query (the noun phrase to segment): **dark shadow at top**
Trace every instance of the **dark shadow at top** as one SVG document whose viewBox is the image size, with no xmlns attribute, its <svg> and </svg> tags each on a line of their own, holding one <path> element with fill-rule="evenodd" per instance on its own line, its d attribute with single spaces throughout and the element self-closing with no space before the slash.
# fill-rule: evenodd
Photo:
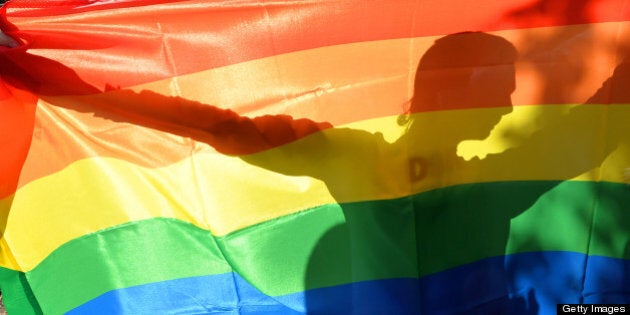
<svg viewBox="0 0 630 315">
<path fill-rule="evenodd" d="M 561 25 L 580 24 L 589 22 L 593 20 L 590 14 L 590 9 L 593 2 L 592 0 L 540 0 L 512 11 L 507 14 L 509 19 L 516 22 L 528 20 L 547 20 L 553 22 L 554 25 Z"/>
</svg>

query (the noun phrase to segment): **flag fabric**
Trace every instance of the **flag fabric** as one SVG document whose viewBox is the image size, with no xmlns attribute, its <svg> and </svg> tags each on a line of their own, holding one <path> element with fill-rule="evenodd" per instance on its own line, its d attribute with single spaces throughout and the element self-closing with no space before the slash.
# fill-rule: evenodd
<svg viewBox="0 0 630 315">
<path fill-rule="evenodd" d="M 21 43 L 17 48 L 0 47 L 0 231 L 0 289 L 9 314 L 552 314 L 559 303 L 630 303 L 630 124 L 630 0 L 399 0 L 316 0 L 294 1 L 238 0 L 11 0 L 2 9 L 1 29 Z"/>
</svg>

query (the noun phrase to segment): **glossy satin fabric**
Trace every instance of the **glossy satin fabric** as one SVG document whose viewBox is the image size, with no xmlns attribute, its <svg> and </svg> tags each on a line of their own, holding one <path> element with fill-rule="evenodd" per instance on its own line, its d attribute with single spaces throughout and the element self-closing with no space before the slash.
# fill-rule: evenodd
<svg viewBox="0 0 630 315">
<path fill-rule="evenodd" d="M 0 48 L 0 211 L 0 285 L 9 313 L 80 314 L 245 313 L 552 314 L 557 303 L 628 303 L 628 228 L 628 114 L 630 69 L 627 63 L 630 9 L 629 1 L 368 1 L 212 1 L 118 0 L 114 1 L 12 0 L 4 9 L 3 30 L 21 41 L 18 48 Z"/>
</svg>

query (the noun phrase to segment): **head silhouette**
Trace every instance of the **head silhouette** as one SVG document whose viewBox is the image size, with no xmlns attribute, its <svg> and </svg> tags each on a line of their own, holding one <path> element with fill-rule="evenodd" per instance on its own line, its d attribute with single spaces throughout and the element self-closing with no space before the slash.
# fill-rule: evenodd
<svg viewBox="0 0 630 315">
<path fill-rule="evenodd" d="M 511 94 L 515 88 L 515 78 L 514 63 L 517 57 L 517 51 L 511 43 L 501 37 L 480 32 L 464 32 L 445 36 L 435 41 L 422 57 L 417 68 L 414 85 L 414 95 L 411 103 L 410 112 L 417 112 L 436 110 L 462 109 L 473 108 L 486 108 L 490 107 L 503 109 L 487 117 L 469 122 L 478 126 L 482 124 L 490 128 L 497 123 L 501 116 L 511 110 Z"/>
</svg>

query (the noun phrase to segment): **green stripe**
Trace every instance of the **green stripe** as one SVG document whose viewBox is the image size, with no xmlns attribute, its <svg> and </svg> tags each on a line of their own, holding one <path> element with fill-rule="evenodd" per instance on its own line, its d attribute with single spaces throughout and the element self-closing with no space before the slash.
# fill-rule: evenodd
<svg viewBox="0 0 630 315">
<path fill-rule="evenodd" d="M 596 210 L 593 217 L 594 225 L 590 246 L 590 255 L 608 256 L 619 258 L 630 259 L 630 185 L 607 185 L 603 184 L 598 186 L 595 192 L 598 198 L 595 204 Z"/>
<path fill-rule="evenodd" d="M 268 222 L 230 234 L 218 240 L 237 273 L 269 295 L 281 295 L 321 287 L 371 279 L 417 277 L 415 249 L 415 240 L 414 213 L 412 204 L 407 197 L 393 200 L 353 203 L 323 206 Z"/>
<path fill-rule="evenodd" d="M 568 251 L 619 258 L 630 259 L 630 254 L 626 248 L 630 233 L 630 215 L 623 206 L 630 204 L 630 189 L 624 184 L 568 181 L 525 181 L 472 184 L 456 186 L 432 191 L 405 198 L 327 206 L 271 221 L 236 232 L 219 239 L 235 270 L 246 279 L 269 295 L 281 295 L 314 288 L 359 281 L 389 278 L 424 276 L 489 257 L 533 251 Z M 592 230 L 593 237 L 589 239 L 593 216 L 595 220 Z"/>
<path fill-rule="evenodd" d="M 35 298 L 23 272 L 8 269 L 0 267 L 0 289 L 2 293 L 3 302 L 8 314 L 30 315 L 31 314 L 42 314 L 41 308 Z"/>
<path fill-rule="evenodd" d="M 535 251 L 568 251 L 580 253 L 587 253 L 595 190 L 597 186 L 606 191 L 619 192 L 623 185 L 617 184 L 570 181 L 561 182 L 551 181 L 523 181 L 474 184 L 451 187 L 419 195 L 414 201 L 417 209 L 418 251 L 420 258 L 420 275 L 430 274 L 488 257 Z M 604 255 L 620 258 L 620 253 L 608 252 Z M 609 208 L 610 212 L 620 212 L 621 209 Z M 618 196 L 628 199 L 629 194 L 622 194 Z"/>
<path fill-rule="evenodd" d="M 561 182 L 539 181 L 470 184 L 440 189 L 404 198 L 323 206 L 269 221 L 214 239 L 207 231 L 186 223 L 170 219 L 157 219 L 135 222 L 77 239 L 61 247 L 27 275 L 40 302 L 56 311 L 69 309 L 109 290 L 162 280 L 235 271 L 267 295 L 282 295 L 315 288 L 366 280 L 424 276 L 489 257 L 532 251 L 566 251 L 630 259 L 626 246 L 630 241 L 630 212 L 625 210 L 630 202 L 630 188 L 622 184 L 569 181 Z"/>
<path fill-rule="evenodd" d="M 231 268 L 226 263 L 210 232 L 198 228 L 190 224 L 172 219 L 161 218 L 128 223 L 79 238 L 65 244 L 54 252 L 26 276 L 45 314 L 59 314 L 69 310 L 107 291 L 148 283 L 173 279 L 230 272 Z"/>
</svg>

